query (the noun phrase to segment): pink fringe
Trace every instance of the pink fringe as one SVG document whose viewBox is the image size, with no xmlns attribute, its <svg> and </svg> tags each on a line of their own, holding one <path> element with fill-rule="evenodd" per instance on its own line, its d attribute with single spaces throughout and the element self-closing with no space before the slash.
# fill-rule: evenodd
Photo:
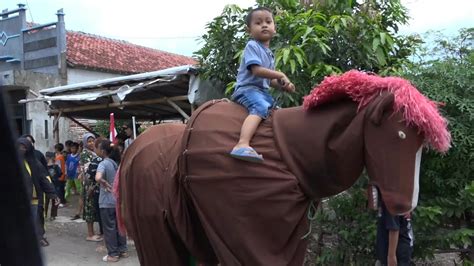
<svg viewBox="0 0 474 266">
<path fill-rule="evenodd" d="M 127 231 L 125 225 L 122 215 L 121 209 L 122 203 L 120 195 L 120 165 L 117 170 L 113 185 L 113 193 L 115 197 L 116 201 L 116 215 L 119 232 L 122 236 L 126 236 L 127 235 Z"/>
<path fill-rule="evenodd" d="M 450 148 L 451 136 L 447 128 L 447 122 L 445 118 L 441 116 L 435 102 L 431 101 L 423 95 L 407 80 L 397 77 L 382 77 L 361 72 L 355 70 L 351 70 L 339 76 L 331 76 L 327 77 L 305 97 L 303 105 L 306 110 L 325 103 L 348 97 L 359 103 L 359 110 L 363 108 L 375 97 L 382 91 L 388 91 L 394 94 L 395 98 L 395 104 L 394 108 L 396 112 L 401 111 L 406 121 L 408 126 L 416 126 L 425 137 L 428 144 L 434 149 L 440 152 L 444 153 Z"/>
</svg>

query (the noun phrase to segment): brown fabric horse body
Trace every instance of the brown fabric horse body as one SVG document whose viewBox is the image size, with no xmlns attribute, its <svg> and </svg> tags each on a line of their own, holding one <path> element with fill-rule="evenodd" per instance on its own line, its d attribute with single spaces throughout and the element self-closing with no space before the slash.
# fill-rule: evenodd
<svg viewBox="0 0 474 266">
<path fill-rule="evenodd" d="M 302 265 L 308 242 L 303 237 L 309 230 L 307 215 L 311 201 L 336 194 L 350 187 L 366 167 L 372 184 L 378 186 L 389 211 L 399 214 L 412 210 L 416 206 L 420 149 L 423 139 L 417 129 L 406 125 L 401 114 L 393 111 L 393 94 L 381 93 L 362 110 L 357 111 L 357 104 L 349 100 L 319 106 L 313 110 L 305 111 L 300 107 L 277 110 L 259 126 L 251 144 L 266 159 L 262 165 L 233 159 L 228 154 L 238 139 L 241 126 L 247 114 L 246 110 L 237 104 L 220 101 L 206 103 L 195 112 L 186 126 L 170 124 L 156 126 L 146 131 L 126 150 L 120 175 L 120 190 L 126 227 L 135 241 L 141 265 L 186 265 L 190 255 L 202 262 L 226 265 Z"/>
</svg>

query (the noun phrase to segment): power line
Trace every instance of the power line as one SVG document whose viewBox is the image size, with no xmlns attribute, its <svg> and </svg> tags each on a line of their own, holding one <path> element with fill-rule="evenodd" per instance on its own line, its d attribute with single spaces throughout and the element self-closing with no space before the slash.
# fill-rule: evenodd
<svg viewBox="0 0 474 266">
<path fill-rule="evenodd" d="M 28 0 L 25 0 L 29 13 L 32 21 L 34 24 L 34 19 L 32 14 L 32 10 L 29 5 Z"/>
</svg>

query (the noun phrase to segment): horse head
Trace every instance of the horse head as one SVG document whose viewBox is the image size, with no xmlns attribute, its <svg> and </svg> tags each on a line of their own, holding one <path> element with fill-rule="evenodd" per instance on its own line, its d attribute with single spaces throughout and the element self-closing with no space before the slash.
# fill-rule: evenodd
<svg viewBox="0 0 474 266">
<path fill-rule="evenodd" d="M 378 188 L 382 195 L 385 204 L 390 212 L 396 214 L 401 214 L 413 210 L 417 204 L 419 188 L 419 177 L 423 137 L 415 126 L 408 125 L 400 112 L 394 112 L 394 94 L 387 92 L 383 92 L 380 96 L 376 97 L 368 107 L 365 113 L 366 118 L 364 121 L 364 159 L 367 172 L 370 179 L 369 183 Z"/>
<path fill-rule="evenodd" d="M 363 149 L 364 164 L 370 179 L 370 184 L 378 188 L 388 210 L 393 214 L 402 214 L 412 210 L 417 206 L 419 188 L 418 184 L 423 143 L 440 152 L 446 152 L 450 146 L 450 135 L 447 129 L 447 122 L 439 113 L 436 104 L 428 99 L 406 80 L 395 77 L 381 77 L 356 71 L 350 71 L 338 76 L 326 77 L 304 100 L 304 109 L 312 109 L 313 107 L 345 98 L 349 98 L 358 104 L 358 114 L 354 120 L 360 115 L 364 115 L 363 136 Z"/>
</svg>

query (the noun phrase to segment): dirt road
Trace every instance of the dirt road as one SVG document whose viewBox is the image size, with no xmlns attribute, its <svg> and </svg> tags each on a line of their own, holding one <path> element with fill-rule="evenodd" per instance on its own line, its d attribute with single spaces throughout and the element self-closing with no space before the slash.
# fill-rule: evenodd
<svg viewBox="0 0 474 266">
<path fill-rule="evenodd" d="M 51 245 L 41 249 L 43 250 L 45 265 L 52 266 L 64 266 L 107 265 L 102 261 L 102 257 L 106 255 L 106 251 L 103 247 L 103 242 L 92 242 L 86 241 L 87 231 L 87 226 L 84 220 L 80 219 L 72 221 L 70 217 L 74 214 L 77 204 L 78 196 L 72 196 L 70 201 L 71 203 L 67 207 L 58 209 L 58 217 L 53 221 L 49 221 L 49 213 L 46 219 L 46 237 Z M 138 259 L 136 251 L 132 241 L 129 241 L 129 251 L 130 257 L 123 259 L 116 263 L 108 263 L 119 266 L 133 266 L 140 265 Z M 98 225 L 96 224 L 96 232 L 98 232 Z M 96 249 L 99 248 L 98 252 Z"/>
</svg>

